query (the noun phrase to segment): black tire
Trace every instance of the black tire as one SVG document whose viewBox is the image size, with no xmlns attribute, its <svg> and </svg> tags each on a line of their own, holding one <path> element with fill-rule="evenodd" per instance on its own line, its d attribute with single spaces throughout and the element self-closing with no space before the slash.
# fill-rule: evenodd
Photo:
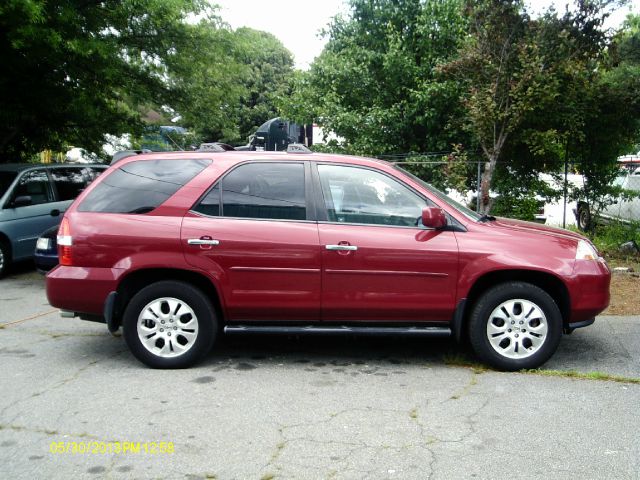
<svg viewBox="0 0 640 480">
<path fill-rule="evenodd" d="M 2 240 L 0 240 L 0 279 L 4 276 L 8 270 L 9 266 L 11 262 L 11 254 L 9 246 Z"/>
<path fill-rule="evenodd" d="M 562 317 L 559 309 L 552 297 L 539 287 L 528 283 L 515 281 L 499 284 L 483 293 L 472 309 L 469 325 L 469 337 L 472 348 L 482 361 L 500 370 L 509 371 L 537 368 L 546 362 L 558 348 L 562 332 Z M 546 333 L 541 335 L 546 327 Z M 492 345 L 490 337 L 496 346 Z"/>
<path fill-rule="evenodd" d="M 584 203 L 579 203 L 577 211 L 577 225 L 579 229 L 586 232 L 592 229 L 592 221 L 590 211 L 588 204 Z"/>
<path fill-rule="evenodd" d="M 178 368 L 187 368 L 202 359 L 211 349 L 217 335 L 217 321 L 214 308 L 204 293 L 188 283 L 177 281 L 161 281 L 143 288 L 132 298 L 125 310 L 123 318 L 123 335 L 128 346 L 135 357 L 149 367 L 169 369 Z M 147 348 L 140 338 L 146 335 L 138 333 L 139 319 L 141 328 L 149 328 Z M 194 340 L 188 341 L 187 336 L 193 335 L 195 325 L 190 322 L 194 319 L 197 327 Z M 172 314 L 173 305 L 180 305 Z M 185 352 L 178 352 L 189 345 Z M 142 319 L 143 313 L 148 318 Z M 154 311 L 158 312 L 160 316 L 156 315 Z"/>
</svg>

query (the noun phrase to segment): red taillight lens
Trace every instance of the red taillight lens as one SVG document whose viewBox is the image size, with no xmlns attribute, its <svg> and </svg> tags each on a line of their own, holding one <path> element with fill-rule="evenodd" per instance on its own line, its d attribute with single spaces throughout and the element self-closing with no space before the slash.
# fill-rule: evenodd
<svg viewBox="0 0 640 480">
<path fill-rule="evenodd" d="M 62 221 L 58 233 L 57 238 L 59 263 L 64 266 L 73 266 L 71 248 L 73 244 L 69 220 L 65 217 Z"/>
</svg>

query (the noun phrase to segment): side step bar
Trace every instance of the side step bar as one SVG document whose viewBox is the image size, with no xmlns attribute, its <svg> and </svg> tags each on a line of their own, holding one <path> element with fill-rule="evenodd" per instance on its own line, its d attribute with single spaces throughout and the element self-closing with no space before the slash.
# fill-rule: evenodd
<svg viewBox="0 0 640 480">
<path fill-rule="evenodd" d="M 273 326 L 251 325 L 228 325 L 224 327 L 224 334 L 240 334 L 244 333 L 259 334 L 292 335 L 357 335 L 380 336 L 412 336 L 435 337 L 447 337 L 451 335 L 451 329 L 444 327 L 394 327 L 348 326 Z"/>
</svg>

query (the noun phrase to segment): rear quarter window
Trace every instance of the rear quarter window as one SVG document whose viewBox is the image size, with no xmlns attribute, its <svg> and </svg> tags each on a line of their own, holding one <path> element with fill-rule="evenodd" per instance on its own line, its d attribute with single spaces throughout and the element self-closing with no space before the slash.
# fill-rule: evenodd
<svg viewBox="0 0 640 480">
<path fill-rule="evenodd" d="M 131 162 L 120 167 L 100 179 L 96 186 L 79 205 L 78 210 L 84 212 L 123 213 L 134 214 L 148 213 L 163 203 L 210 164 L 212 160 L 202 159 L 189 159 L 185 160 L 143 160 Z"/>
</svg>

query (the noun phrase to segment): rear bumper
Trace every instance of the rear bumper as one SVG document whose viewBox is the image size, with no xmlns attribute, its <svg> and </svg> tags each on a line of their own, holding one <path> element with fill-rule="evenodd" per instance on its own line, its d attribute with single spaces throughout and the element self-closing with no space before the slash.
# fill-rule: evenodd
<svg viewBox="0 0 640 480">
<path fill-rule="evenodd" d="M 120 277 L 124 273 L 124 269 L 96 268 L 72 267 L 59 265 L 46 275 L 46 287 L 47 299 L 52 306 L 60 309 L 78 313 L 102 317 L 104 313 L 105 303 L 110 292 L 115 291 Z"/>
</svg>

